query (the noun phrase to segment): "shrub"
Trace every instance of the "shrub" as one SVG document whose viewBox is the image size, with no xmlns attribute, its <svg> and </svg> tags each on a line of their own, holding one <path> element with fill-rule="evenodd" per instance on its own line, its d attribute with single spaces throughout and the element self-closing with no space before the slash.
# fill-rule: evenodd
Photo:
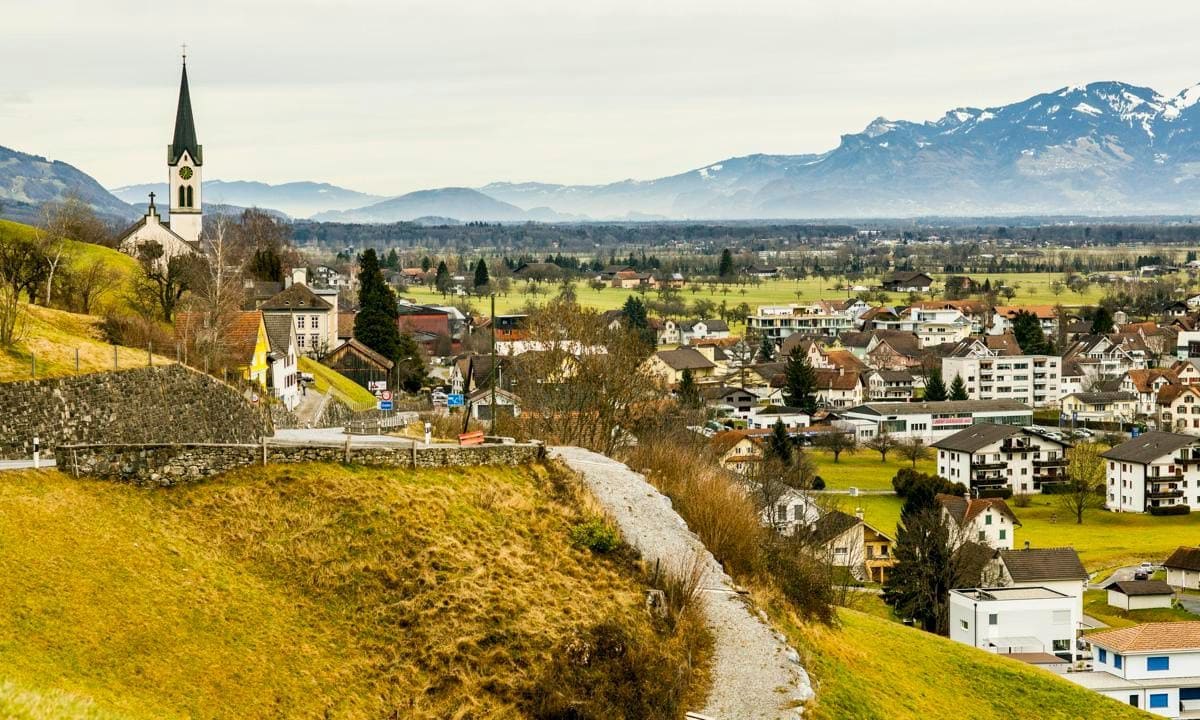
<svg viewBox="0 0 1200 720">
<path fill-rule="evenodd" d="M 1053 483 L 1043 483 L 1041 486 L 1041 492 L 1045 495 L 1051 495 L 1068 494 L 1072 492 L 1071 483 L 1067 482 L 1057 482 Z"/>
<path fill-rule="evenodd" d="M 1019 493 L 1012 496 L 1013 504 L 1019 508 L 1025 508 L 1030 506 L 1032 502 L 1032 496 L 1028 493 Z"/>
<path fill-rule="evenodd" d="M 1001 488 L 988 488 L 979 490 L 978 497 L 983 498 L 997 498 L 1006 499 L 1013 496 L 1013 490 L 1009 487 L 1005 487 Z"/>
<path fill-rule="evenodd" d="M 812 482 L 812 489 L 817 491 L 826 490 L 826 484 L 822 477 L 818 476 L 815 476 Z"/>
<path fill-rule="evenodd" d="M 1190 506 L 1186 505 L 1174 505 L 1170 506 L 1151 507 L 1149 511 L 1151 515 L 1159 516 L 1188 515 L 1191 511 Z"/>
<path fill-rule="evenodd" d="M 571 528 L 569 533 L 572 544 L 578 547 L 587 549 L 598 554 L 604 554 L 614 551 L 620 544 L 621 540 L 617 530 L 600 518 L 592 518 Z"/>
<path fill-rule="evenodd" d="M 893 478 L 892 483 L 895 493 L 902 498 L 907 498 L 915 492 L 926 492 L 931 496 L 940 493 L 960 495 L 966 494 L 966 487 L 961 483 L 952 483 L 940 476 L 924 473 L 911 468 L 900 468 Z"/>
<path fill-rule="evenodd" d="M 552 661 L 530 690 L 526 699 L 529 716 L 539 720 L 606 720 L 613 718 L 652 720 L 673 720 L 683 715 L 692 672 L 686 649 L 686 638 L 673 638 L 666 641 L 655 634 L 623 620 L 607 618 L 555 647 Z M 703 633 L 702 626 L 693 629 Z"/>
<path fill-rule="evenodd" d="M 803 542 L 798 535 L 788 538 L 777 538 L 766 547 L 765 564 L 781 593 L 790 601 L 801 616 L 827 623 L 833 621 L 834 585 L 831 565 L 815 555 L 810 549 L 802 546 Z"/>
<path fill-rule="evenodd" d="M 688 561 L 673 569 L 664 569 L 657 561 L 647 574 L 647 585 L 652 589 L 660 591 L 664 600 L 663 617 L 669 627 L 674 631 L 689 612 L 698 611 L 702 604 L 701 592 L 706 571 L 707 557 L 703 554 L 696 554 Z"/>
</svg>

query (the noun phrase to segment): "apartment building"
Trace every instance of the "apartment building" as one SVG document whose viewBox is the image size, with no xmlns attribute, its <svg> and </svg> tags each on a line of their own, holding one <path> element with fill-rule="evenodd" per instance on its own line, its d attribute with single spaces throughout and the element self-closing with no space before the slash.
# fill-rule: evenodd
<svg viewBox="0 0 1200 720">
<path fill-rule="evenodd" d="M 962 378 L 971 399 L 982 400 L 1010 399 L 1036 407 L 1056 406 L 1060 398 L 1061 357 L 1051 355 L 1003 355 L 994 354 L 986 356 L 947 357 L 942 359 L 942 377 L 948 385 L 956 375 Z"/>
<path fill-rule="evenodd" d="M 1193 508 L 1200 507 L 1200 437 L 1161 431 L 1150 431 L 1114 447 L 1102 454 L 1106 461 L 1106 508 L 1118 512 L 1149 512 L 1154 508 L 1165 508 L 1181 505 Z"/>
<path fill-rule="evenodd" d="M 973 491 L 984 494 L 1009 489 L 1015 494 L 1041 493 L 1049 486 L 1066 481 L 1067 461 L 1065 443 L 1015 425 L 979 423 L 931 444 L 937 453 L 938 475 L 953 482 L 961 482 Z"/>
<path fill-rule="evenodd" d="M 755 313 L 747 317 L 747 331 L 778 342 L 796 333 L 830 337 L 835 337 L 842 332 L 854 330 L 856 317 L 868 307 L 860 301 L 850 303 L 819 300 L 811 303 L 779 306 L 760 306 Z"/>
<path fill-rule="evenodd" d="M 837 417 L 853 428 L 859 440 L 866 440 L 885 432 L 899 439 L 917 437 L 928 443 L 932 443 L 978 423 L 988 423 L 1022 427 L 1032 425 L 1032 409 L 1028 406 L 1012 400 L 987 401 L 967 400 L 963 401 L 918 402 L 871 402 L 837 412 Z"/>
</svg>

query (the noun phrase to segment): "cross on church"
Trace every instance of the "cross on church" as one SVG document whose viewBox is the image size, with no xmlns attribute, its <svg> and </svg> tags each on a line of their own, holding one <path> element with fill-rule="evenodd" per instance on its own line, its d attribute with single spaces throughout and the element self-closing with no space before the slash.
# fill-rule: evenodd
<svg viewBox="0 0 1200 720">
<path fill-rule="evenodd" d="M 154 204 L 155 195 L 157 195 L 153 192 L 150 192 L 149 195 L 150 201 L 150 205 L 153 206 Z"/>
</svg>

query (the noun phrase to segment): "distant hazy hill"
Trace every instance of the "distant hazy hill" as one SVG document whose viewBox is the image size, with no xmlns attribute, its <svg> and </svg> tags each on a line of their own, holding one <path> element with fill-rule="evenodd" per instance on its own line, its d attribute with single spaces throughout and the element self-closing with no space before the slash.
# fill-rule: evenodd
<svg viewBox="0 0 1200 720">
<path fill-rule="evenodd" d="M 293 217 L 308 217 L 326 211 L 346 210 L 372 204 L 385 198 L 343 188 L 326 183 L 308 182 L 295 182 L 276 185 L 251 181 L 232 181 L 212 180 L 203 182 L 204 198 L 206 205 L 211 203 L 243 208 L 249 207 L 272 208 Z M 113 190 L 113 194 L 129 203 L 145 204 L 148 192 L 154 191 L 164 198 L 167 191 L 167 183 L 149 183 L 122 187 Z"/>
<path fill-rule="evenodd" d="M 13 215 L 24 219 L 28 215 L 36 215 L 36 206 L 48 201 L 59 200 L 72 193 L 94 207 L 98 213 L 128 219 L 136 216 L 137 211 L 111 194 L 90 176 L 69 164 L 17 151 L 0 146 L 0 209 L 8 205 Z"/>
<path fill-rule="evenodd" d="M 414 192 L 357 209 L 341 212 L 327 212 L 316 215 L 314 219 L 322 221 L 381 223 L 413 220 L 430 216 L 453 219 L 464 222 L 479 221 L 518 221 L 530 219 L 529 215 L 519 207 L 496 199 L 475 190 L 467 188 L 444 188 Z"/>
</svg>

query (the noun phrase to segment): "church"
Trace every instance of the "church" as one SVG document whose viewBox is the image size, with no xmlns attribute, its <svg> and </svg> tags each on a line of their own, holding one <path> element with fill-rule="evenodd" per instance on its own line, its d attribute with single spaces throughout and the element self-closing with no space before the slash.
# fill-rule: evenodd
<svg viewBox="0 0 1200 720">
<path fill-rule="evenodd" d="M 167 163 L 169 186 L 169 221 L 163 221 L 155 201 L 155 194 L 151 192 L 147 213 L 120 236 L 119 245 L 122 251 L 136 257 L 140 246 L 147 243 L 156 243 L 163 249 L 162 257 L 164 261 L 176 256 L 201 252 L 203 146 L 198 143 L 191 105 L 185 55 L 184 57 L 173 139 L 167 150 Z"/>
</svg>

